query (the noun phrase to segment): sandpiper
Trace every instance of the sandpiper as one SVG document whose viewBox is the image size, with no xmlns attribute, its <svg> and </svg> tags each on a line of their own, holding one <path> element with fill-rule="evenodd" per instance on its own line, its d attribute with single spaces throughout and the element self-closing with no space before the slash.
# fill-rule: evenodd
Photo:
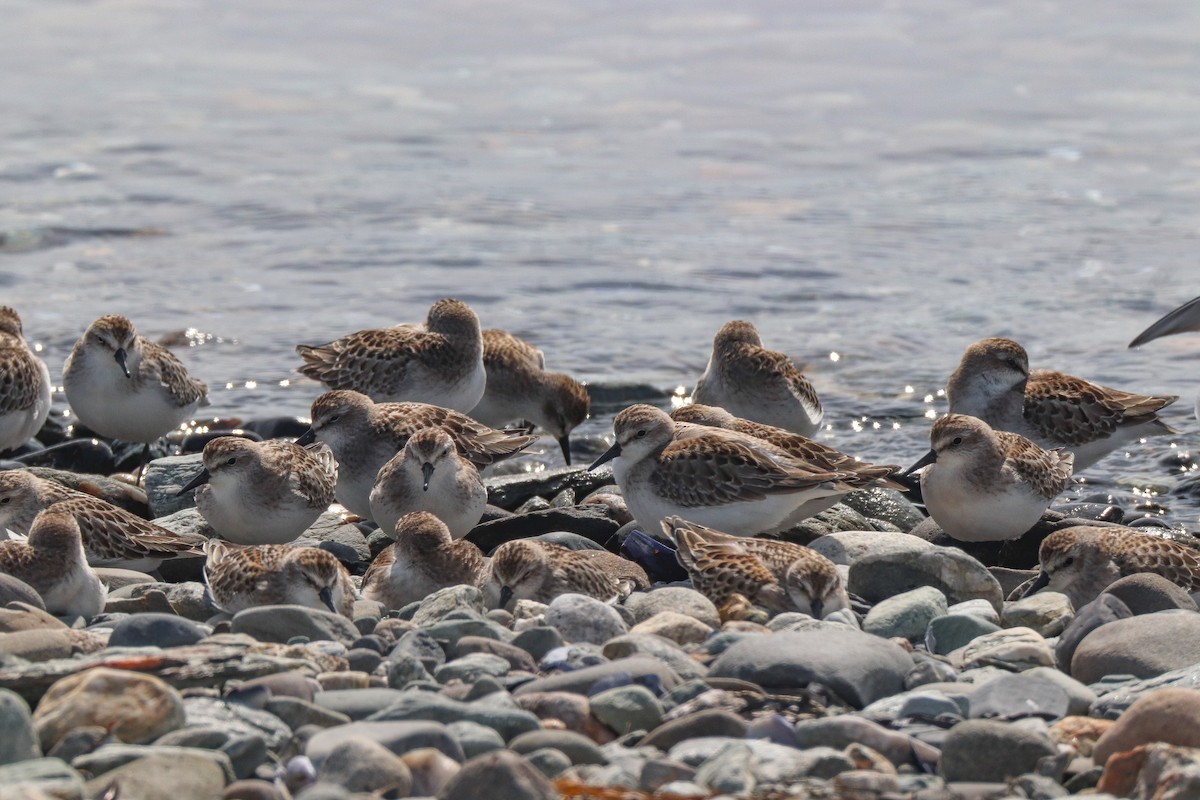
<svg viewBox="0 0 1200 800">
<path fill-rule="evenodd" d="M 296 442 L 303 445 L 319 440 L 328 444 L 338 463 L 336 499 L 352 512 L 365 518 L 371 518 L 370 494 L 379 470 L 402 449 L 413 434 L 425 428 L 438 427 L 450 434 L 461 454 L 478 468 L 513 455 L 535 441 L 538 437 L 491 429 L 456 411 L 422 403 L 374 403 L 364 394 L 347 390 L 335 390 L 319 396 L 311 406 L 312 426 Z"/>
<path fill-rule="evenodd" d="M 469 412 L 483 396 L 486 380 L 480 324 L 475 312 L 463 302 L 444 298 L 430 308 L 425 325 L 402 324 L 388 329 L 361 330 L 320 346 L 299 345 L 296 349 L 305 362 L 298 371 L 332 389 L 348 389 L 362 392 L 378 402 L 420 402 L 438 405 L 462 412 Z"/>
<path fill-rule="evenodd" d="M 1042 541 L 1039 552 L 1040 572 L 1022 595 L 1027 596 L 1044 589 L 1066 594 L 1076 610 L 1094 599 L 1110 584 L 1122 577 L 1141 572 L 1151 572 L 1166 578 L 1190 592 L 1200 591 L 1200 551 L 1183 544 L 1125 527 L 1076 526 L 1053 532 Z"/>
<path fill-rule="evenodd" d="M 613 472 L 630 510 L 644 529 L 657 529 L 664 518 L 675 516 L 741 537 L 777 531 L 795 524 L 798 510 L 810 501 L 841 495 L 853 488 L 844 483 L 851 473 L 808 465 L 764 440 L 726 429 L 674 422 L 663 410 L 641 403 L 625 409 L 614 419 L 615 444 L 592 464 L 591 469 L 614 458 Z"/>
<path fill-rule="evenodd" d="M 826 615 L 850 606 L 843 580 L 834 562 L 812 549 L 788 542 L 749 537 L 734 537 L 672 516 L 662 522 L 663 531 L 675 541 L 677 559 L 691 576 L 694 588 L 706 596 L 720 609 L 725 608 L 737 595 L 776 611 L 799 611 L 819 619 Z"/>
<path fill-rule="evenodd" d="M 12 450 L 22 445 L 39 432 L 49 413 L 50 408 L 51 386 L 48 369 L 44 361 L 35 354 L 24 338 L 21 320 L 16 311 L 8 306 L 0 306 L 0 451 Z"/>
<path fill-rule="evenodd" d="M 1036 524 L 1049 505 L 1069 484 L 1072 473 L 1073 454 L 1059 450 L 1046 450 L 1022 436 L 1007 431 L 996 431 L 980 419 L 960 414 L 951 414 L 936 420 L 931 430 L 931 451 L 908 470 L 907 475 L 924 468 L 921 478 L 922 494 L 929 514 L 948 535 L 961 541 L 994 541 L 1018 538 Z"/>
<path fill-rule="evenodd" d="M 394 526 L 397 541 L 379 553 L 363 577 L 361 592 L 364 598 L 380 602 L 390 609 L 398 609 L 445 587 L 463 584 L 482 588 L 488 576 L 487 561 L 479 548 L 469 542 L 452 540 L 450 530 L 439 518 L 426 511 L 405 514 Z"/>
<path fill-rule="evenodd" d="M 1019 343 L 1005 338 L 987 338 L 969 346 L 946 387 L 950 413 L 971 415 L 980 418 L 996 429 L 1017 433 L 1046 448 L 1066 447 L 1074 453 L 1077 474 L 1113 451 L 1146 436 L 1178 433 L 1159 418 L 1156 413 L 1176 400 L 1176 396 L 1143 396 L 1101 386 L 1077 377 L 1050 370 L 1029 371 L 1027 352 Z"/>
<path fill-rule="evenodd" d="M 380 468 L 370 494 L 371 515 L 383 531 L 394 532 L 400 518 L 411 512 L 429 511 L 442 521 L 456 540 L 465 537 L 480 520 L 487 502 L 487 491 L 475 466 L 457 452 L 453 438 L 444 429 L 435 427 L 416 431 L 408 440 L 403 449 Z"/>
<path fill-rule="evenodd" d="M 79 615 L 89 619 L 100 613 L 105 603 L 106 589 L 92 568 L 88 565 L 83 549 L 79 526 L 71 512 L 61 508 L 49 508 L 35 518 L 26 541 L 0 541 L 0 572 L 9 574 L 26 583 L 40 594 L 48 611 L 63 616 Z"/>
<path fill-rule="evenodd" d="M 206 561 L 204 577 L 215 605 L 231 614 L 252 607 L 266 605 L 299 605 L 351 616 L 356 593 L 348 572 L 332 553 L 318 548 L 287 545 L 268 545 L 244 546 L 214 539 L 205 544 Z"/>
<path fill-rule="evenodd" d="M 527 539 L 508 541 L 496 549 L 491 558 L 490 594 L 499 598 L 498 607 L 504 608 L 514 599 L 525 599 L 548 603 L 561 594 L 572 593 L 583 594 L 608 602 L 614 602 L 628 596 L 632 591 L 649 589 L 650 583 L 644 570 L 636 564 L 607 551 L 589 549 L 576 551 L 554 544 Z"/>
<path fill-rule="evenodd" d="M 319 443 L 304 447 L 283 440 L 253 441 L 240 436 L 217 437 L 206 444 L 203 451 L 203 468 L 178 494 L 196 489 L 196 506 L 203 517 L 221 537 L 239 544 L 282 544 L 296 540 L 334 501 L 337 467 L 330 447 Z"/>
<path fill-rule="evenodd" d="M 487 374 L 487 383 L 483 397 L 470 413 L 471 417 L 493 428 L 517 421 L 529 421 L 555 438 L 560 447 L 567 465 L 571 464 L 569 433 L 588 417 L 590 400 L 585 386 L 566 374 L 546 371 L 542 351 L 504 330 L 488 329 L 483 331 L 484 363 Z"/>
<path fill-rule="evenodd" d="M 696 403 L 722 407 L 734 415 L 809 436 L 816 432 L 823 418 L 823 410 L 814 388 L 788 357 L 782 353 L 766 349 L 756 328 L 749 322 L 737 320 L 724 324 L 714 338 L 712 353 L 705 372 L 697 383 L 692 396 Z"/>
</svg>

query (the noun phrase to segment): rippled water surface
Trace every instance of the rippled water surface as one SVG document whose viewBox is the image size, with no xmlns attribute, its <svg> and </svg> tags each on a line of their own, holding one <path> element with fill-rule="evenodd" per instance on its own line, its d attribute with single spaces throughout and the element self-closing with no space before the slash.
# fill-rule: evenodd
<svg viewBox="0 0 1200 800">
<path fill-rule="evenodd" d="M 1124 346 L 1143 326 L 1200 291 L 1200 7 L 1194 2 L 904 2 L 557 2 L 240 0 L 219 2 L 13 0 L 0 27 L 0 286 L 55 372 L 85 324 L 102 313 L 125 312 L 152 338 L 190 327 L 206 334 L 181 357 L 213 387 L 214 413 L 247 417 L 304 412 L 320 387 L 295 375 L 294 344 L 421 318 L 433 299 L 452 294 L 473 304 L 485 325 L 509 328 L 542 346 L 551 366 L 596 383 L 645 382 L 668 392 L 700 375 L 716 328 L 733 317 L 754 320 L 768 344 L 806 363 L 827 407 L 829 441 L 867 459 L 910 463 L 927 448 L 928 411 L 945 407 L 936 394 L 967 344 L 986 335 L 1010 335 L 1026 344 L 1034 361 L 1122 388 L 1184 396 L 1166 417 L 1184 432 L 1101 462 L 1077 495 L 1113 488 L 1187 489 L 1164 458 L 1197 442 L 1192 403 L 1200 387 L 1200 335 L 1168 338 L 1131 352 Z M 1200 492 L 1160 497 L 1174 522 L 1197 527 Z M 585 432 L 607 433 L 613 409 L 600 408 Z"/>
</svg>

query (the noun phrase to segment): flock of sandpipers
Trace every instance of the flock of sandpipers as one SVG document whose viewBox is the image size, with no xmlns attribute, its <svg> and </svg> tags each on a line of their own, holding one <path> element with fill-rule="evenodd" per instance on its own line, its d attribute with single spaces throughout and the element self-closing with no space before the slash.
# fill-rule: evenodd
<svg viewBox="0 0 1200 800">
<path fill-rule="evenodd" d="M 18 468 L 0 473 L 0 571 L 31 585 L 53 613 L 91 617 L 103 610 L 106 591 L 95 568 L 118 566 L 152 572 L 167 558 L 204 553 L 206 580 L 215 605 L 230 614 L 255 605 L 295 603 L 348 615 L 360 595 L 396 609 L 451 584 L 476 585 L 492 608 L 576 591 L 611 602 L 651 583 L 640 565 L 605 550 L 575 550 L 535 539 L 510 540 L 488 555 L 464 539 L 483 517 L 488 496 L 479 470 L 532 444 L 534 426 L 556 439 L 569 466 L 571 431 L 589 415 L 588 390 L 570 376 L 546 370 L 542 351 L 503 330 L 483 330 L 473 309 L 447 298 L 432 305 L 425 323 L 359 331 L 321 346 L 299 346 L 300 372 L 329 388 L 311 404 L 311 428 L 296 441 L 218 437 L 204 447 L 201 470 L 179 492 L 195 491 L 196 508 L 220 538 L 171 531 L 98 498 Z M 624 409 L 614 420 L 615 444 L 589 468 L 609 462 L 629 513 L 643 531 L 666 537 L 695 586 L 732 619 L 757 606 L 824 616 L 849 607 L 842 573 L 828 559 L 800 545 L 756 535 L 787 530 L 857 489 L 900 486 L 898 466 L 868 464 L 812 439 L 824 416 L 816 390 L 786 355 L 765 348 L 753 324 L 734 320 L 717 331 L 709 363 L 688 404 L 670 413 L 643 403 Z M 1077 472 L 1137 438 L 1173 432 L 1156 414 L 1177 398 L 1133 395 L 1050 370 L 1030 370 L 1025 349 L 1010 339 L 990 338 L 970 345 L 948 383 L 949 414 L 933 422 L 930 452 L 916 463 L 926 509 L 948 536 L 964 541 L 1009 540 L 1025 535 Z M 62 383 L 68 404 L 83 424 L 104 437 L 148 444 L 191 420 L 208 391 L 170 351 L 142 337 L 127 318 L 111 314 L 92 322 L 66 359 Z M 1200 590 L 1200 551 L 1129 528 L 1082 526 L 1055 532 L 1041 544 L 1039 575 L 1026 591 L 1060 590 L 1079 608 L 1122 574 L 1155 571 L 1192 591 Z M 26 344 L 17 312 L 0 307 L 0 451 L 17 448 L 39 432 L 49 412 L 51 389 L 48 367 Z M 290 545 L 335 502 L 396 537 L 357 582 L 328 550 Z M 1200 297 L 1153 325 L 1133 343 L 1200 328 Z"/>
</svg>

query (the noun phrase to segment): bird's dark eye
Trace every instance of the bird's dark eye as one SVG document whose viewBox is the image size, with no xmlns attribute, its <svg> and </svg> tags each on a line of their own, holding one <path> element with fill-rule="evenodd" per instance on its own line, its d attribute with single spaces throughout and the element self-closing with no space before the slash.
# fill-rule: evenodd
<svg viewBox="0 0 1200 800">
<path fill-rule="evenodd" d="M 10 497 L 5 497 L 1 499 L 0 500 L 0 505 L 5 505 L 10 503 L 11 499 Z"/>
<path fill-rule="evenodd" d="M 642 438 L 646 435 L 647 431 L 643 429 L 644 430 L 639 430 L 636 435 L 637 438 Z"/>
<path fill-rule="evenodd" d="M 225 463 L 228 465 L 232 465 L 236 463 L 237 458 L 232 456 L 227 459 Z"/>
<path fill-rule="evenodd" d="M 954 437 L 952 441 L 953 446 L 954 445 L 961 445 L 963 440 L 961 436 L 957 437 Z"/>
<path fill-rule="evenodd" d="M 1069 557 L 1064 560 L 1063 565 L 1065 567 L 1070 567 L 1075 561 L 1074 557 Z"/>
<path fill-rule="evenodd" d="M 329 417 L 328 422 L 332 423 L 338 420 L 340 415 L 338 414 L 334 414 Z"/>
</svg>

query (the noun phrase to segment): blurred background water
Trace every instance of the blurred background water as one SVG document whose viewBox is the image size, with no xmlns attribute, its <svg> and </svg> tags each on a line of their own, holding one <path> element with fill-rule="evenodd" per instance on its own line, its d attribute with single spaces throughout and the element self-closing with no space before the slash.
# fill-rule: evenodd
<svg viewBox="0 0 1200 800">
<path fill-rule="evenodd" d="M 938 392 L 967 344 L 984 336 L 1009 335 L 1027 345 L 1032 361 L 1123 389 L 1184 396 L 1164 416 L 1183 431 L 1101 461 L 1074 496 L 1113 491 L 1127 506 L 1157 495 L 1171 522 L 1196 527 L 1200 498 L 1182 454 L 1197 442 L 1192 404 L 1200 386 L 1200 335 L 1167 338 L 1130 352 L 1126 342 L 1163 312 L 1200 292 L 1200 4 L 1179 0 L 1087 3 L 960 0 L 866 3 L 829 0 L 556 2 L 232 0 L 9 0 L 0 32 L 0 300 L 17 307 L 55 375 L 82 328 L 103 313 L 125 313 L 151 338 L 190 328 L 192 348 L 176 348 L 194 374 L 212 385 L 213 414 L 247 417 L 304 413 L 321 387 L 296 375 L 294 344 L 322 342 L 356 329 L 420 320 L 433 300 L 452 294 L 472 304 L 486 326 L 509 328 L 545 349 L 549 366 L 594 383 L 646 383 L 666 393 L 692 385 L 707 361 L 713 332 L 729 318 L 752 319 L 771 346 L 804 362 L 828 409 L 824 439 L 863 458 L 909 464 L 928 448 L 928 415 L 945 408 Z M 614 407 L 598 407 L 582 433 L 609 435 Z"/>
</svg>

